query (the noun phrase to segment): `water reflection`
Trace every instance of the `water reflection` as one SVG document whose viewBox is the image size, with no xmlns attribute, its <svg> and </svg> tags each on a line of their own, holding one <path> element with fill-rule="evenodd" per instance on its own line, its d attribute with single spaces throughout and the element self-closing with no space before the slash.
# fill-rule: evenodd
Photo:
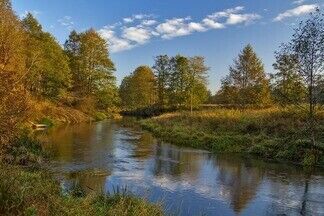
<svg viewBox="0 0 324 216">
<path fill-rule="evenodd" d="M 318 171 L 305 175 L 299 167 L 260 162 L 261 161 L 230 155 L 220 155 L 216 156 L 204 151 L 178 147 L 157 141 L 151 134 L 134 129 L 122 127 L 116 123 L 106 122 L 96 124 L 62 128 L 54 131 L 48 135 L 56 159 L 51 168 L 62 178 L 63 188 L 71 188 L 77 185 L 87 192 L 94 191 L 108 191 L 117 186 L 127 186 L 135 194 L 146 197 L 152 201 L 163 200 L 167 211 L 176 212 L 182 215 L 195 215 L 199 214 L 214 215 L 319 215 L 324 214 L 324 180 L 323 173 Z"/>
</svg>

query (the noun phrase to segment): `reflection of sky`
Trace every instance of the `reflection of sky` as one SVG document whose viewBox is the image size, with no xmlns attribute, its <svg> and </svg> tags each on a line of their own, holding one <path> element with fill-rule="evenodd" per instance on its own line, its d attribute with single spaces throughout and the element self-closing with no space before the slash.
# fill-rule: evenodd
<svg viewBox="0 0 324 216">
<path fill-rule="evenodd" d="M 158 143 L 151 137 L 142 135 L 137 131 L 121 128 L 114 124 L 106 123 L 100 123 L 87 128 L 67 129 L 58 136 L 54 136 L 58 151 L 63 157 L 57 156 L 58 160 L 54 163 L 53 167 L 60 172 L 68 173 L 85 170 L 88 175 L 76 175 L 80 184 L 101 184 L 106 191 L 112 191 L 115 186 L 121 187 L 126 186 L 134 193 L 145 197 L 155 202 L 162 200 L 168 210 L 186 215 L 192 215 L 204 213 L 211 215 L 233 215 L 237 214 L 246 215 L 272 215 L 284 213 L 291 215 L 298 215 L 302 207 L 302 202 L 306 200 L 304 207 L 310 214 L 324 214 L 324 175 L 312 176 L 308 183 L 308 190 L 305 197 L 305 178 L 302 173 L 293 167 L 289 168 L 278 165 L 272 165 L 268 167 L 268 164 L 259 162 L 255 164 L 250 160 L 224 156 L 214 156 L 207 152 L 184 148 L 179 148 L 168 144 Z M 64 141 L 64 146 L 60 145 L 59 138 L 72 137 L 69 142 Z M 101 170 L 104 170 L 107 176 L 103 178 Z M 73 181 L 74 177 L 70 177 L 68 181 Z M 141 152 L 140 156 L 135 154 Z M 100 177 L 96 173 L 101 173 Z"/>
</svg>

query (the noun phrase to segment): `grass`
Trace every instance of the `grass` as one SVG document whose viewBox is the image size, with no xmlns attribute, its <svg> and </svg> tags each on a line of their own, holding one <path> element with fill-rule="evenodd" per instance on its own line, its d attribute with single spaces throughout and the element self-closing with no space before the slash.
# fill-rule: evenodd
<svg viewBox="0 0 324 216">
<path fill-rule="evenodd" d="M 54 179 L 50 172 L 44 169 L 43 166 L 49 153 L 44 152 L 39 141 L 33 138 L 25 131 L 14 144 L 1 148 L 0 161 L 0 215 L 81 215 L 89 216 L 94 215 L 98 216 L 111 215 L 140 216 L 163 215 L 162 207 L 158 205 L 149 203 L 146 199 L 138 198 L 133 196 L 125 190 L 118 190 L 111 194 L 96 194 L 96 193 L 80 196 L 79 193 L 63 193 L 59 185 L 58 181 Z"/>
<path fill-rule="evenodd" d="M 308 140 L 307 126 L 305 128 L 306 116 L 302 111 L 296 111 L 292 108 L 271 108 L 255 110 L 255 109 L 238 110 L 232 109 L 220 109 L 196 111 L 191 115 L 189 112 L 179 112 L 166 114 L 141 121 L 142 127 L 152 132 L 157 136 L 168 142 L 179 145 L 206 149 L 215 152 L 237 153 L 250 154 L 258 156 L 262 158 L 280 161 L 290 161 L 296 163 L 307 165 L 324 165 L 323 150 L 324 137 L 322 132 L 324 128 L 324 111 L 318 112 L 318 135 L 317 139 L 319 148 L 313 150 Z"/>
<path fill-rule="evenodd" d="M 48 172 L 42 170 L 32 171 L 24 169 L 18 166 L 5 165 L 1 164 L 0 168 L 0 215 L 117 215 L 141 215 L 145 216 L 154 215 L 163 215 L 162 209 L 153 204 L 149 204 L 146 200 L 134 197 L 125 193 L 126 194 L 103 195 L 105 194 L 91 194 L 84 197 L 75 197 L 71 195 L 63 195 L 56 181 L 52 177 Z"/>
</svg>

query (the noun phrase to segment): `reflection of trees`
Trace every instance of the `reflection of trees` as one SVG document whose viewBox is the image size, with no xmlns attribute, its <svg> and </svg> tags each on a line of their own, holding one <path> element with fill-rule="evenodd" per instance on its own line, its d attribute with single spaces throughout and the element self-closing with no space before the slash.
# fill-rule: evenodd
<svg viewBox="0 0 324 216">
<path fill-rule="evenodd" d="M 287 176 L 275 178 L 271 181 L 270 186 L 271 193 L 274 197 L 274 201 L 271 206 L 277 214 L 284 214 L 288 212 L 291 214 L 297 215 L 299 214 L 303 216 L 308 215 L 318 215 L 323 213 L 324 209 L 323 205 L 322 196 L 319 192 L 316 187 L 322 184 L 322 182 L 313 182 L 311 174 L 307 172 L 305 175 L 299 172 L 289 172 L 285 174 Z"/>
<path fill-rule="evenodd" d="M 218 179 L 224 187 L 221 192 L 223 194 L 229 198 L 232 206 L 235 212 L 240 213 L 246 206 L 254 197 L 256 193 L 258 186 L 262 179 L 262 173 L 259 169 L 251 167 L 249 160 L 245 160 L 238 158 L 233 159 L 227 158 L 222 158 L 218 157 L 215 161 L 218 168 L 219 166 L 219 172 Z"/>
<path fill-rule="evenodd" d="M 146 159 L 150 157 L 153 151 L 153 145 L 155 142 L 153 135 L 147 132 L 144 132 L 137 141 L 135 145 L 135 150 L 134 148 L 133 156 L 140 159 Z"/>
<path fill-rule="evenodd" d="M 188 151 L 184 151 L 177 147 L 170 145 L 158 143 L 155 150 L 154 157 L 153 174 L 157 176 L 160 175 L 166 174 L 170 175 L 174 177 L 178 177 L 182 175 L 186 175 L 187 177 L 194 178 L 198 176 L 200 169 L 201 164 L 200 163 L 201 159 L 199 154 Z"/>
<path fill-rule="evenodd" d="M 70 127 L 61 128 L 56 130 L 49 135 L 49 139 L 52 145 L 51 147 L 56 155 L 56 160 L 73 163 L 74 162 L 85 162 L 88 166 L 92 167 L 102 168 L 110 166 L 113 159 L 114 143 L 114 125 L 108 122 L 102 122 L 91 125 L 87 124 L 81 124 L 76 126 Z"/>
<path fill-rule="evenodd" d="M 74 188 L 81 188 L 85 193 L 94 192 L 101 192 L 105 191 L 105 184 L 107 176 L 111 174 L 106 172 L 90 171 L 86 171 L 88 172 L 75 172 L 68 174 L 67 179 L 67 181 L 71 183 L 70 184 L 68 189 L 70 190 Z"/>
</svg>

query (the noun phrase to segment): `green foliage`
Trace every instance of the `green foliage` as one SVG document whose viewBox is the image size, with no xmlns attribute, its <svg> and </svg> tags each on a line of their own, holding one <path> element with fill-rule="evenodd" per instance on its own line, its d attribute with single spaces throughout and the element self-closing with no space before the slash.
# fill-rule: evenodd
<svg viewBox="0 0 324 216">
<path fill-rule="evenodd" d="M 263 106 L 267 105 L 271 103 L 270 94 L 269 82 L 264 71 L 264 67 L 260 59 L 258 58 L 251 45 L 247 45 L 239 55 L 237 59 L 234 61 L 234 65 L 230 67 L 230 74 L 222 81 L 222 85 L 221 89 L 218 93 L 220 100 L 227 104 L 234 104 L 243 106 L 250 105 L 259 106 Z"/>
<path fill-rule="evenodd" d="M 139 66 L 130 76 L 126 76 L 123 80 L 121 84 L 119 92 L 122 102 L 122 106 L 126 109 L 135 109 L 147 107 L 152 105 L 156 103 L 156 81 L 153 73 L 149 66 Z"/>
<path fill-rule="evenodd" d="M 106 119 L 107 117 L 105 113 L 100 112 L 96 112 L 95 115 L 95 119 L 96 121 L 100 121 Z"/>
<path fill-rule="evenodd" d="M 301 76 L 297 72 L 298 64 L 297 60 L 292 55 L 282 54 L 277 53 L 276 58 L 276 62 L 273 66 L 277 73 L 273 74 L 272 77 L 273 82 L 272 87 L 273 96 L 276 102 L 284 105 L 291 104 L 301 103 L 305 101 L 306 93 L 306 87 L 305 87 Z"/>
<path fill-rule="evenodd" d="M 29 130 L 25 129 L 20 132 L 20 133 L 14 141 L 9 145 L 3 146 L 2 149 L 3 153 L 0 157 L 1 161 L 11 164 L 18 165 L 30 166 L 35 167 L 40 167 L 44 161 L 44 158 L 48 156 L 48 152 L 43 150 L 41 142 L 32 135 Z"/>
<path fill-rule="evenodd" d="M 141 121 L 142 127 L 152 132 L 157 136 L 168 142 L 179 145 L 201 148 L 217 152 L 252 154 L 264 159 L 283 161 L 290 161 L 302 164 L 314 164 L 323 166 L 323 160 L 324 156 L 323 147 L 315 151 L 310 149 L 309 141 L 307 141 L 307 130 L 304 126 L 307 117 L 302 111 L 298 112 L 292 110 L 288 108 L 284 109 L 270 108 L 272 109 L 254 110 L 246 110 L 242 111 L 227 109 L 219 109 L 207 111 L 197 111 L 190 115 L 186 112 L 180 113 L 171 113 Z M 323 111 L 319 117 L 322 126 L 324 123 L 324 117 Z M 321 139 L 317 142 L 324 143 Z"/>
<path fill-rule="evenodd" d="M 49 127 L 53 127 L 55 125 L 53 120 L 52 119 L 48 117 L 46 117 L 42 118 L 39 122 L 40 124 L 44 124 L 48 126 Z"/>
<path fill-rule="evenodd" d="M 41 170 L 27 171 L 15 166 L 0 164 L 0 214 L 5 215 L 82 215 L 86 216 L 91 215 L 96 216 L 113 215 L 130 216 L 141 215 L 145 216 L 158 215 L 163 215 L 162 208 L 157 205 L 148 203 L 145 199 L 136 198 L 128 194 L 121 194 L 111 195 L 97 194 L 84 195 L 80 197 L 75 197 L 71 195 L 62 195 L 59 185 L 49 173 Z"/>
<path fill-rule="evenodd" d="M 59 99 L 61 94 L 62 94 L 69 89 L 71 82 L 71 75 L 67 57 L 64 53 L 61 47 L 49 33 L 43 32 L 42 27 L 30 12 L 22 21 L 25 30 L 28 36 L 26 47 L 26 64 L 28 71 L 26 78 L 26 85 L 30 91 L 36 95 L 41 95 L 51 99 Z"/>
<path fill-rule="evenodd" d="M 129 110 L 134 109 L 142 109 L 146 107 L 148 108 L 154 105 L 158 105 L 160 110 L 171 107 L 178 107 L 191 108 L 196 107 L 207 100 L 208 94 L 206 76 L 208 69 L 205 65 L 204 58 L 199 56 L 192 57 L 190 58 L 179 55 L 173 57 L 169 57 L 166 55 L 160 55 L 155 58 L 155 62 L 153 68 L 154 75 L 149 67 L 145 66 L 145 67 L 142 66 L 135 70 L 133 74 L 124 78 L 120 87 L 120 94 L 122 102 L 124 108 Z"/>
<path fill-rule="evenodd" d="M 115 82 L 115 78 L 112 72 L 115 70 L 114 65 L 110 58 L 107 43 L 97 32 L 91 29 L 82 33 L 78 33 L 73 30 L 65 44 L 65 51 L 69 59 L 69 63 L 71 70 L 73 83 L 72 90 L 76 96 L 81 104 L 83 100 L 82 98 L 90 97 L 94 97 L 96 101 L 96 109 L 103 110 L 112 109 L 119 105 L 119 100 L 118 91 Z"/>
<path fill-rule="evenodd" d="M 159 106 L 163 107 L 168 104 L 168 92 L 170 77 L 171 68 L 170 67 L 170 58 L 166 55 L 160 55 L 155 57 L 155 62 L 153 68 L 154 74 L 157 80 L 157 84 L 158 100 Z"/>
</svg>

